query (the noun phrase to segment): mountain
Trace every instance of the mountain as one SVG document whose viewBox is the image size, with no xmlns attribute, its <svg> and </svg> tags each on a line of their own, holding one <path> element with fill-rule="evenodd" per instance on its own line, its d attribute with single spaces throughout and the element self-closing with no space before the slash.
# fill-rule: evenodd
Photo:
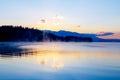
<svg viewBox="0 0 120 80">
<path fill-rule="evenodd" d="M 47 31 L 50 33 L 54 34 L 58 36 L 64 37 L 69 36 L 82 37 L 88 37 L 92 38 L 93 41 L 99 41 L 99 37 L 98 39 L 95 34 L 91 34 L 83 33 L 85 34 L 80 33 L 67 31 L 61 30 L 57 32 L 53 31 Z"/>
<path fill-rule="evenodd" d="M 61 30 L 56 32 L 56 31 L 45 30 L 45 32 L 51 33 L 56 35 L 59 36 L 64 37 L 69 36 L 82 37 L 88 37 L 92 38 L 92 41 L 95 42 L 120 42 L 120 39 L 105 39 L 99 37 L 103 36 L 107 36 L 115 34 L 111 32 L 106 32 L 102 33 L 104 32 L 96 34 L 82 33 L 73 32 Z"/>
<path fill-rule="evenodd" d="M 49 31 L 44 31 L 36 29 L 30 28 L 25 28 L 21 26 L 1 26 L 0 29 L 0 40 L 1 42 L 10 41 L 27 41 L 25 42 L 32 41 L 37 41 L 41 42 L 46 41 L 51 41 L 49 42 L 54 41 L 70 42 L 92 42 L 92 38 L 91 37 L 73 36 L 74 35 L 60 36 L 55 34 Z"/>
<path fill-rule="evenodd" d="M 11 41 L 27 41 L 25 42 L 31 41 L 29 42 L 34 41 L 40 41 L 38 42 L 51 41 L 49 42 L 54 41 L 70 42 L 120 42 L 120 39 L 103 39 L 99 37 L 103 36 L 111 35 L 115 34 L 110 32 L 104 33 L 95 34 L 81 33 L 73 32 L 61 30 L 59 31 L 41 30 L 30 28 L 25 28 L 21 26 L 0 26 L 0 42 Z"/>
</svg>

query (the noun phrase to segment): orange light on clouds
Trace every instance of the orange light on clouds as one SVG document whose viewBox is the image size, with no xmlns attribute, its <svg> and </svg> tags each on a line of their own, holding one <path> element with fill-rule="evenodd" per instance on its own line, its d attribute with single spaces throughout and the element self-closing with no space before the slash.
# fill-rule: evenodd
<svg viewBox="0 0 120 80">
<path fill-rule="evenodd" d="M 99 38 L 108 39 L 120 39 L 120 33 L 114 33 L 114 34 L 106 36 L 99 36 Z"/>
</svg>

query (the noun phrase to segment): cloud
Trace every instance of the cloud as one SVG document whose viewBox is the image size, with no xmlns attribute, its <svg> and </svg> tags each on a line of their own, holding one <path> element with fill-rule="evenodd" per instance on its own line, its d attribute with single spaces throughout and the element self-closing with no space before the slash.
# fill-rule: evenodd
<svg viewBox="0 0 120 80">
<path fill-rule="evenodd" d="M 41 23 L 45 23 L 47 21 L 45 19 L 41 19 Z"/>
<path fill-rule="evenodd" d="M 62 16 L 57 15 L 52 18 L 54 19 L 60 19 L 61 20 L 65 18 Z"/>
<path fill-rule="evenodd" d="M 105 33 L 101 35 L 98 35 L 99 38 L 106 39 L 120 39 L 120 33 L 118 32 L 116 33 L 112 33 L 108 32 L 110 33 Z"/>
<path fill-rule="evenodd" d="M 107 36 L 115 34 L 112 32 L 101 32 L 95 35 L 98 36 Z"/>
</svg>

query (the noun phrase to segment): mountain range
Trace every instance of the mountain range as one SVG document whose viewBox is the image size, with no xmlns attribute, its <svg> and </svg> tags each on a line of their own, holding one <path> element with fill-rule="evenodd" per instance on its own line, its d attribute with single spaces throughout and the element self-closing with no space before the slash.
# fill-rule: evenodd
<svg viewBox="0 0 120 80">
<path fill-rule="evenodd" d="M 62 30 L 58 31 L 55 31 L 45 30 L 46 32 L 54 34 L 58 36 L 64 37 L 69 36 L 82 37 L 88 37 L 92 38 L 92 41 L 95 42 L 120 42 L 120 39 L 111 39 L 113 38 L 109 39 L 105 39 L 99 37 L 103 36 L 107 36 L 115 34 L 116 33 L 108 32 L 100 33 L 94 34 L 90 33 L 92 34 L 88 33 L 80 33 L 67 31 Z"/>
<path fill-rule="evenodd" d="M 120 39 L 103 39 L 99 37 L 101 36 L 105 36 L 115 34 L 110 32 L 98 34 L 81 33 L 74 32 L 61 30 L 59 31 L 44 30 L 40 30 L 26 27 L 18 26 L 0 26 L 0 40 L 1 42 L 12 41 L 24 41 L 26 42 L 31 41 L 29 42 L 37 41 L 41 42 L 45 41 L 49 41 L 52 42 L 50 41 L 54 42 L 53 41 L 57 42 L 55 41 L 59 42 L 57 41 L 68 42 L 120 42 Z"/>
</svg>

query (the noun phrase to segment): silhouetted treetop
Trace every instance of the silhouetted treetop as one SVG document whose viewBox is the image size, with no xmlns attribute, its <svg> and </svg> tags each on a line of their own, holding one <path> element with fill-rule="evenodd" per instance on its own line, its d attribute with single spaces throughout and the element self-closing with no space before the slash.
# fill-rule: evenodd
<svg viewBox="0 0 120 80">
<path fill-rule="evenodd" d="M 92 42 L 92 38 L 88 37 L 82 37 L 68 36 L 64 37 L 58 36 L 54 34 L 50 33 L 49 32 L 36 29 L 32 28 L 24 27 L 20 26 L 4 25 L 5 26 L 0 26 L 0 41 L 3 41 L 1 42 L 6 41 L 57 41 L 72 42 L 70 41 L 77 42 Z"/>
</svg>

